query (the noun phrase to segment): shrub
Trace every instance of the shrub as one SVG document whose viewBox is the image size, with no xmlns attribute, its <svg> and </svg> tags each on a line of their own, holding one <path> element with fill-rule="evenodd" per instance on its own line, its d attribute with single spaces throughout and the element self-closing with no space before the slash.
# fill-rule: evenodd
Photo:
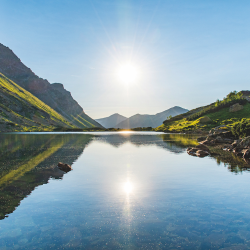
<svg viewBox="0 0 250 250">
<path fill-rule="evenodd" d="M 246 120 L 245 118 L 243 119 L 239 122 L 235 123 L 232 128 L 232 134 L 235 136 L 239 137 L 243 137 L 250 136 L 250 124 L 249 120 Z"/>
</svg>

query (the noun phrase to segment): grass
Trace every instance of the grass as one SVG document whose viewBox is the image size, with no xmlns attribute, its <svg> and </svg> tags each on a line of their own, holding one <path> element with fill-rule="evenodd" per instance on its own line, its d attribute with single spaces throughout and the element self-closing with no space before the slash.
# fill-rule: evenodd
<svg viewBox="0 0 250 250">
<path fill-rule="evenodd" d="M 212 121 L 204 124 L 200 122 L 200 116 L 198 119 L 194 120 L 188 120 L 187 118 L 183 118 L 179 120 L 170 122 L 163 124 L 155 129 L 155 131 L 174 132 L 187 132 L 200 130 L 203 131 L 208 131 L 212 128 L 217 127 L 215 126 L 225 125 L 231 128 L 235 123 L 239 122 L 244 118 L 245 118 L 250 121 L 250 103 L 246 103 L 248 104 L 245 104 L 243 110 L 242 110 L 235 112 L 229 112 L 229 108 L 228 107 L 220 109 L 219 111 L 212 113 L 206 114 Z"/>
<path fill-rule="evenodd" d="M 28 124 L 32 121 L 33 123 L 30 111 L 33 110 L 35 114 L 41 118 L 45 119 L 49 119 L 65 127 L 69 127 L 74 128 L 75 126 L 68 122 L 65 118 L 43 102 L 29 92 L 24 89 L 0 73 L 0 92 L 6 97 L 5 101 L 6 103 L 1 102 L 0 106 L 3 109 L 0 114 L 6 122 L 12 122 L 9 117 L 8 113 L 15 117 L 22 120 L 26 120 L 27 123 L 24 122 L 24 124 Z M 25 115 L 18 114 L 9 108 L 10 105 L 20 106 L 23 108 Z M 3 113 L 3 110 L 8 111 Z M 45 128 L 42 125 L 40 128 Z"/>
</svg>

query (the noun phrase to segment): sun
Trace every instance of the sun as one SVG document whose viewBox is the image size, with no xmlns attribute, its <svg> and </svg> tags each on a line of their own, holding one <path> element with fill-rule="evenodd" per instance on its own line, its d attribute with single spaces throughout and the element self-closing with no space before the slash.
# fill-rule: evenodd
<svg viewBox="0 0 250 250">
<path fill-rule="evenodd" d="M 127 181 L 128 182 L 124 183 L 123 187 L 125 192 L 128 194 L 132 192 L 133 190 L 133 184 L 131 182 Z"/>
<path fill-rule="evenodd" d="M 122 82 L 126 84 L 132 84 L 136 82 L 138 78 L 138 70 L 135 65 L 134 65 L 130 63 L 127 63 L 119 66 L 117 73 L 118 79 Z"/>
</svg>

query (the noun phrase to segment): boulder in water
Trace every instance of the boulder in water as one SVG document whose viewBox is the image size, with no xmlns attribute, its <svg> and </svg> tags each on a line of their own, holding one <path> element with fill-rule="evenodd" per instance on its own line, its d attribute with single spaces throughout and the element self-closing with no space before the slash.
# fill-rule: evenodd
<svg viewBox="0 0 250 250">
<path fill-rule="evenodd" d="M 58 168 L 63 171 L 67 173 L 68 172 L 72 170 L 71 166 L 70 165 L 59 162 L 58 164 Z"/>
</svg>

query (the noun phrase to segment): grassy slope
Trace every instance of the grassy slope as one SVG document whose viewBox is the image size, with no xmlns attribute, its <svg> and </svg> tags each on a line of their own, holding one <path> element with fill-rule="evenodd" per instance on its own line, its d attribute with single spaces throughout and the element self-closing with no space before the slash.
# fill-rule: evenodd
<svg viewBox="0 0 250 250">
<path fill-rule="evenodd" d="M 242 118 L 245 118 L 250 119 L 250 103 L 248 103 L 244 105 L 244 109 L 237 112 L 232 112 L 234 113 L 229 112 L 229 108 L 224 108 L 216 112 L 208 114 L 204 114 L 210 118 L 211 118 L 212 122 L 205 124 L 200 123 L 200 118 L 199 118 L 195 120 L 189 121 L 185 118 L 175 121 L 172 122 L 166 125 L 163 124 L 157 128 L 156 127 L 156 131 L 184 132 L 196 130 L 200 129 L 203 130 L 207 131 L 214 127 L 221 125 L 228 125 L 230 128 L 236 122 L 241 121 Z"/>
<path fill-rule="evenodd" d="M 72 123 L 76 124 L 79 128 L 87 128 L 102 127 L 101 125 L 94 121 L 94 120 L 84 113 L 80 114 L 82 115 L 78 115 L 74 117 L 72 114 Z"/>
<path fill-rule="evenodd" d="M 50 125 L 67 127 L 71 128 L 75 127 L 63 118 L 64 117 L 59 114 L 54 110 L 33 95 L 0 73 L 0 86 L 1 100 L 0 104 L 1 112 L 0 114 L 1 118 L 1 123 L 10 123 L 15 126 L 12 130 L 29 130 L 28 126 L 29 127 L 35 127 L 32 129 L 44 129 L 50 127 Z M 30 113 L 31 111 L 35 113 L 33 114 L 41 120 L 36 124 L 32 118 L 33 118 Z M 11 107 L 18 107 L 23 112 L 14 111 Z"/>
</svg>

